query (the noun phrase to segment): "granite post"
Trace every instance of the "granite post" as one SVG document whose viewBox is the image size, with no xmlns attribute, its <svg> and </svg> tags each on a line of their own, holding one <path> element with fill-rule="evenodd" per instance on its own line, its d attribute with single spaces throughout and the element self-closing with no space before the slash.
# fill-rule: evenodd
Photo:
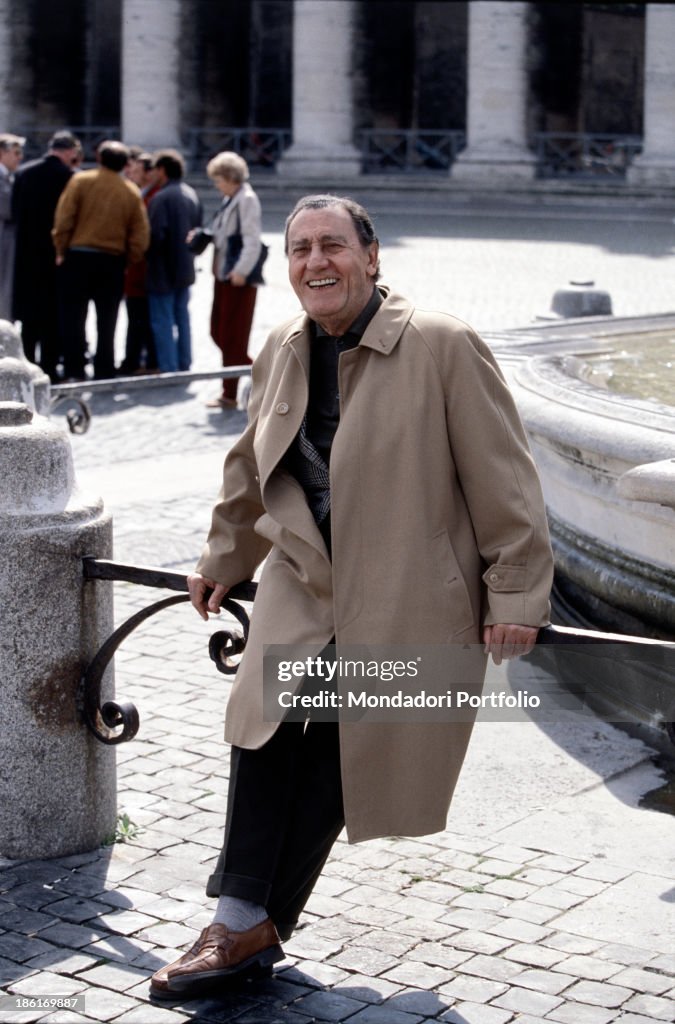
<svg viewBox="0 0 675 1024">
<path fill-rule="evenodd" d="M 24 358 L 19 336 L 11 324 L 0 320 L 0 640 L 0 856 L 15 859 L 49 858 L 92 850 L 114 833 L 116 817 L 115 749 L 101 744 L 88 730 L 81 717 L 79 687 L 84 667 L 113 626 L 111 584 L 83 582 L 82 556 L 111 557 L 112 525 L 99 500 L 84 497 L 76 487 L 69 436 L 46 417 L 49 380 Z M 106 679 L 106 698 L 111 697 L 112 679 Z"/>
</svg>

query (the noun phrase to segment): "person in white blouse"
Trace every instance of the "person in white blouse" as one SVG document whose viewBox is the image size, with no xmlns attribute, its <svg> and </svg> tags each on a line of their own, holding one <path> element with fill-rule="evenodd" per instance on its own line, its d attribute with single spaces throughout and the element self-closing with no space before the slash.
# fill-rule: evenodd
<svg viewBox="0 0 675 1024">
<path fill-rule="evenodd" d="M 223 366 L 246 365 L 252 363 L 247 351 L 256 300 L 257 285 L 247 280 L 257 264 L 261 251 L 261 207 L 258 197 L 249 183 L 249 171 L 246 161 L 237 153 L 225 151 L 212 158 L 207 165 L 207 173 L 224 199 L 212 225 L 214 252 L 213 260 L 214 292 L 211 319 L 211 337 L 222 353 Z M 224 379 L 221 395 L 206 404 L 211 408 L 236 406 L 238 377 Z"/>
</svg>

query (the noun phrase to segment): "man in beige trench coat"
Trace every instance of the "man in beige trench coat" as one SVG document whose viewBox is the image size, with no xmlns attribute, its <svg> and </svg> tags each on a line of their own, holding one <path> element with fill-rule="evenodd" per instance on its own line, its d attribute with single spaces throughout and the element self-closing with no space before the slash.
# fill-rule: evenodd
<svg viewBox="0 0 675 1024">
<path fill-rule="evenodd" d="M 377 281 L 379 276 L 378 243 L 367 211 L 352 201 L 328 195 L 301 199 L 285 224 L 290 280 L 305 312 L 275 330 L 254 365 L 249 426 L 225 460 L 223 487 L 202 558 L 189 581 L 192 602 L 203 618 L 217 611 L 230 586 L 252 577 L 264 559 L 248 642 L 227 707 L 226 738 L 233 746 L 224 846 L 206 890 L 218 900 L 215 917 L 188 953 L 153 976 L 150 990 L 157 998 L 184 998 L 231 977 L 266 970 L 283 955 L 279 942 L 289 936 L 343 825 L 350 843 L 384 835 L 422 835 L 442 830 L 471 732 L 471 722 L 267 721 L 263 706 L 263 644 L 313 645 L 317 651 L 333 640 L 338 653 L 350 645 L 483 645 L 477 683 L 480 687 L 488 652 L 496 662 L 529 651 L 548 616 L 552 562 L 541 490 L 513 400 L 487 345 L 468 326 L 448 315 L 421 311 Z"/>
</svg>

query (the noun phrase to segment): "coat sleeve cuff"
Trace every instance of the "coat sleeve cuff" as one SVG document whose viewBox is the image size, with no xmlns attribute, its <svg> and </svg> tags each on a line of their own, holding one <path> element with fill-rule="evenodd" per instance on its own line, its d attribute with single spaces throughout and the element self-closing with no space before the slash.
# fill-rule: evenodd
<svg viewBox="0 0 675 1024">
<path fill-rule="evenodd" d="M 488 567 L 482 577 L 487 589 L 487 612 L 484 619 L 484 625 L 505 624 L 515 624 L 536 627 L 546 625 L 550 620 L 550 606 L 547 590 L 545 594 L 543 585 L 539 594 L 528 589 L 528 574 L 525 567 L 508 565 L 497 563 Z"/>
</svg>

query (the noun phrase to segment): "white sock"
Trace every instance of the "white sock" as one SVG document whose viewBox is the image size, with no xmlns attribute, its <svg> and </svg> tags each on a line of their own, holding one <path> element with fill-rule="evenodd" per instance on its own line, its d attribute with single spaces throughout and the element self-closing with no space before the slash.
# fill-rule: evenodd
<svg viewBox="0 0 675 1024">
<path fill-rule="evenodd" d="M 242 932 L 254 927 L 266 919 L 268 915 L 266 910 L 261 904 L 225 895 L 221 895 L 218 900 L 213 923 L 225 924 L 232 932 Z"/>
</svg>

